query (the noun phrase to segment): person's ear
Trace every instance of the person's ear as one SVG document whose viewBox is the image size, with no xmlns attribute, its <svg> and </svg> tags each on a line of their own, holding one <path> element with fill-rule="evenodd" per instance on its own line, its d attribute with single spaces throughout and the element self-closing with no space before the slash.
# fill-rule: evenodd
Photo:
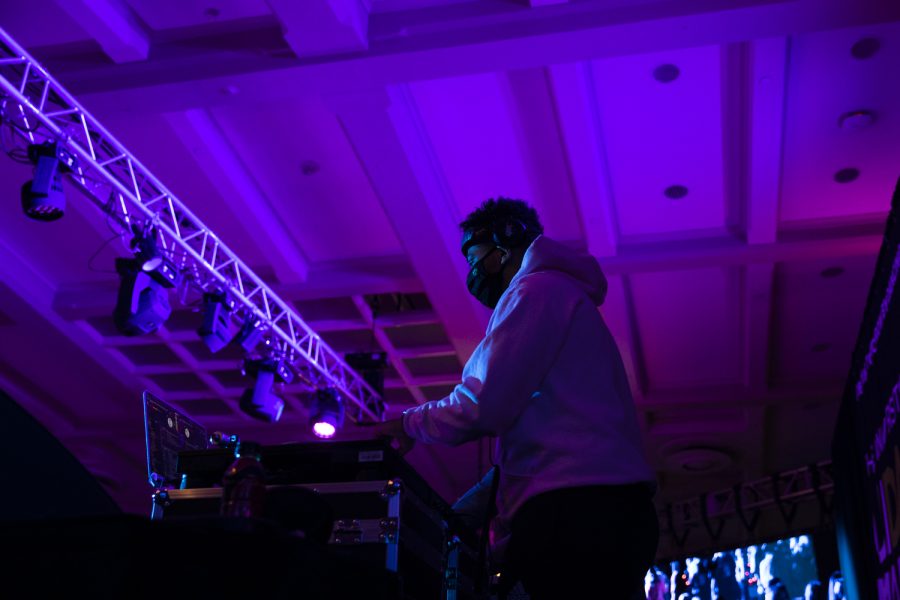
<svg viewBox="0 0 900 600">
<path fill-rule="evenodd" d="M 511 259 L 511 254 L 510 250 L 503 248 L 498 246 L 498 250 L 500 251 L 500 264 L 504 265 Z"/>
</svg>

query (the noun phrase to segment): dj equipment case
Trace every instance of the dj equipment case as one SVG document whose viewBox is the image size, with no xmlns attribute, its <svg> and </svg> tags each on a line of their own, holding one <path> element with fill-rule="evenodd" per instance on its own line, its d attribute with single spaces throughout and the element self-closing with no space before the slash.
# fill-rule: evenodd
<svg viewBox="0 0 900 600">
<path fill-rule="evenodd" d="M 273 493 L 280 488 L 302 488 L 315 491 L 330 505 L 335 519 L 329 544 L 330 551 L 398 574 L 405 598 L 473 598 L 477 559 L 470 546 L 448 531 L 449 506 L 390 446 L 382 442 L 362 442 L 333 442 L 262 447 L 262 461 L 267 473 L 267 493 Z M 214 486 L 233 458 L 231 451 L 215 450 L 183 452 L 179 458 L 179 467 L 187 487 L 183 489 L 161 490 L 155 495 L 154 518 L 166 519 L 217 515 L 220 507 L 222 488 Z"/>
</svg>

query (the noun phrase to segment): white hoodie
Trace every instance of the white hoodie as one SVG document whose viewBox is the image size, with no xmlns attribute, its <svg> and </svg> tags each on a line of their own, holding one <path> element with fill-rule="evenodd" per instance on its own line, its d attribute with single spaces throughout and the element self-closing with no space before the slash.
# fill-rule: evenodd
<svg viewBox="0 0 900 600">
<path fill-rule="evenodd" d="M 528 247 L 521 266 L 493 312 L 485 336 L 464 367 L 462 382 L 443 400 L 429 402 L 403 412 L 403 428 L 412 437 L 423 442 L 456 445 L 485 436 L 497 436 L 500 477 L 497 499 L 498 516 L 497 533 L 505 532 L 512 517 L 525 500 L 545 491 L 574 486 L 647 482 L 655 485 L 653 474 L 643 453 L 636 411 L 619 351 L 597 308 L 605 299 L 607 282 L 595 257 L 576 252 L 542 235 Z"/>
</svg>

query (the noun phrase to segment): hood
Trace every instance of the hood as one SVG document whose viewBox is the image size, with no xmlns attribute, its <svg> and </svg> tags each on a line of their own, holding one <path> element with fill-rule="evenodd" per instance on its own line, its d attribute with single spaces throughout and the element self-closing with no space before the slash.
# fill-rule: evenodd
<svg viewBox="0 0 900 600">
<path fill-rule="evenodd" d="M 532 273 L 551 271 L 564 274 L 574 280 L 594 302 L 596 306 L 600 306 L 604 301 L 607 290 L 607 281 L 596 258 L 584 252 L 574 250 L 556 241 L 542 235 L 534 240 L 525 253 L 521 267 L 511 282 L 511 286 L 520 278 Z"/>
</svg>

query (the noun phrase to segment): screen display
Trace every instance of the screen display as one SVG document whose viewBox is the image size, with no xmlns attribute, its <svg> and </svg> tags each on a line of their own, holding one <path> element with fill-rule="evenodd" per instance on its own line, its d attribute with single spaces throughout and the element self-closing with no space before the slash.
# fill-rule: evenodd
<svg viewBox="0 0 900 600">
<path fill-rule="evenodd" d="M 809 535 L 793 537 L 704 555 L 692 556 L 683 559 L 655 565 L 647 574 L 645 580 L 645 592 L 648 600 L 745 600 L 750 599 L 783 600 L 828 598 L 828 581 L 818 582 L 817 568 L 813 546 Z"/>
<path fill-rule="evenodd" d="M 149 483 L 155 487 L 170 487 L 179 485 L 179 478 L 177 470 L 178 453 L 187 450 L 202 450 L 208 447 L 207 431 L 200 425 L 181 412 L 170 406 L 146 390 L 143 395 L 145 422 L 145 432 Z"/>
</svg>

